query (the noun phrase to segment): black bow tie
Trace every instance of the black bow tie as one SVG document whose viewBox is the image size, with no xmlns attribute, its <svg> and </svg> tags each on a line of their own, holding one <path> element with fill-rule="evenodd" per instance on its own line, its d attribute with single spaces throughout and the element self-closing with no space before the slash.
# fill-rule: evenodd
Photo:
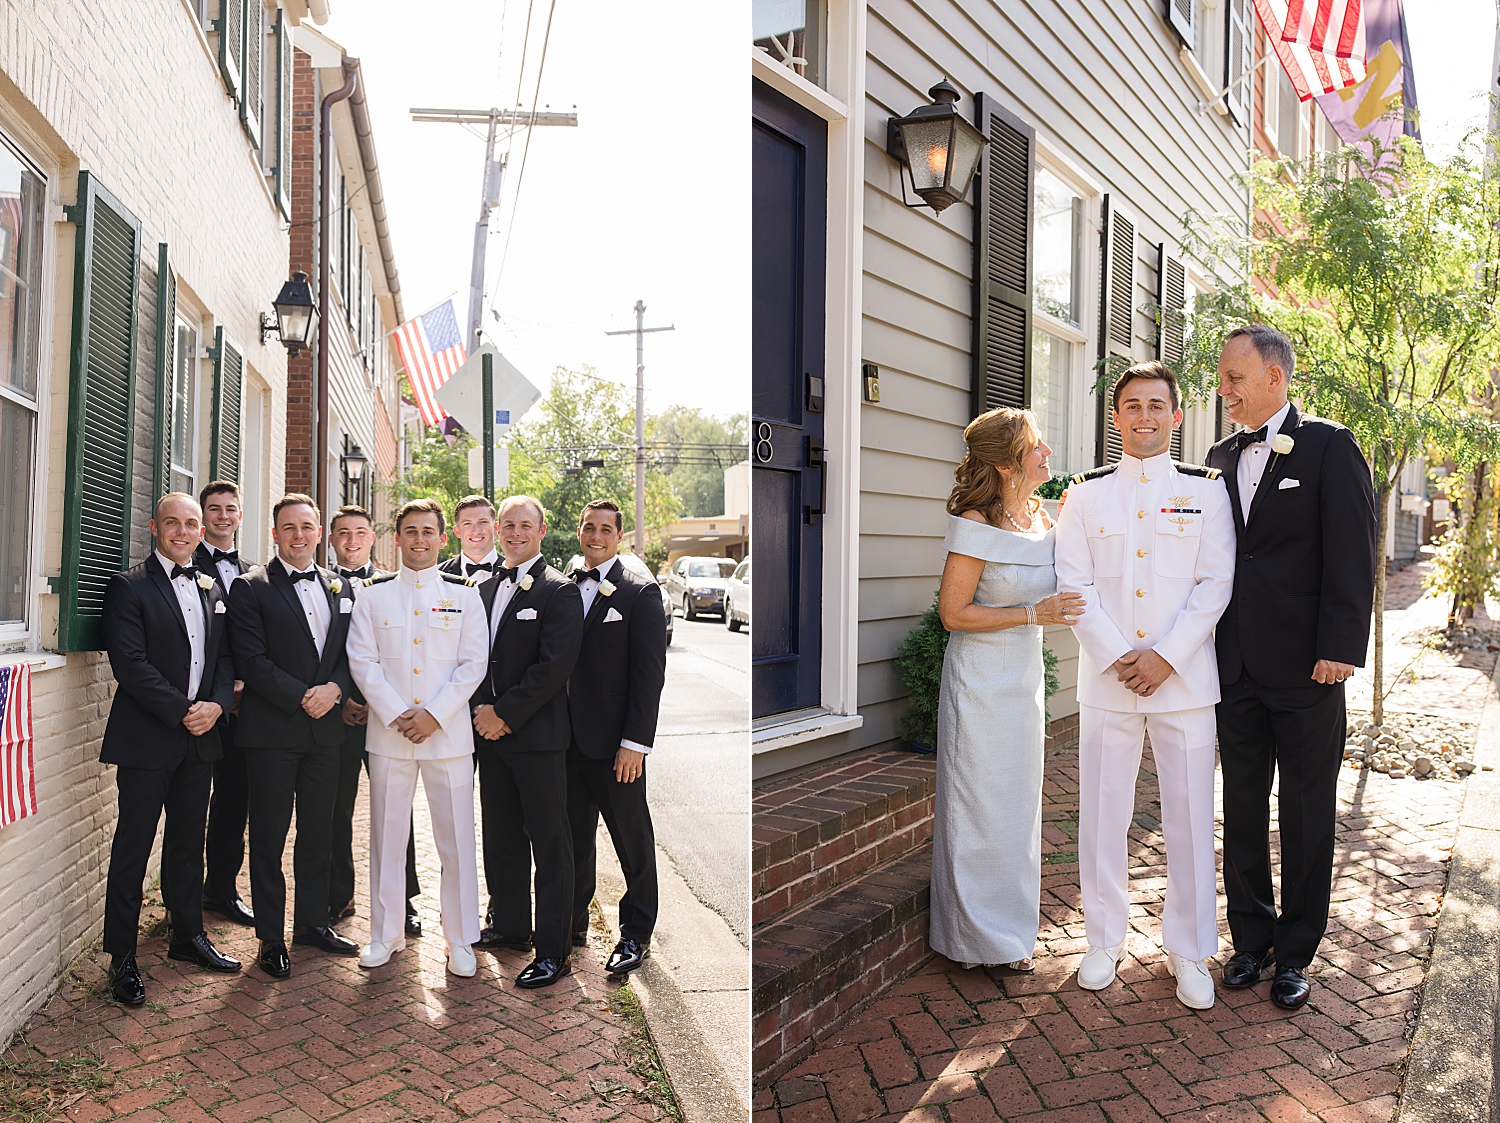
<svg viewBox="0 0 1500 1123">
<path fill-rule="evenodd" d="M 517 581 L 520 573 L 520 567 L 513 567 L 497 566 L 493 571 L 496 578 L 501 581 L 509 580 L 514 582 Z"/>
<path fill-rule="evenodd" d="M 470 575 L 477 570 L 484 570 L 490 572 L 494 572 L 495 563 L 493 561 L 487 562 L 470 562 L 465 560 L 464 564 L 466 568 L 466 576 Z"/>
<path fill-rule="evenodd" d="M 306 571 L 288 571 L 288 578 L 294 583 L 305 580 L 311 582 L 315 580 L 317 576 L 317 569 L 315 568 Z"/>
<path fill-rule="evenodd" d="M 211 552 L 211 559 L 216 564 L 222 561 L 226 561 L 238 563 L 239 557 L 238 550 L 222 551 L 212 547 Z"/>
<path fill-rule="evenodd" d="M 1237 450 L 1242 452 L 1253 444 L 1265 442 L 1267 437 L 1267 426 L 1263 426 L 1256 431 L 1242 431 L 1235 436 Z"/>
<path fill-rule="evenodd" d="M 574 572 L 573 579 L 581 585 L 584 581 L 591 580 L 598 582 L 602 580 L 601 571 L 598 567 L 591 569 L 581 569 Z"/>
<path fill-rule="evenodd" d="M 365 580 L 370 576 L 369 566 L 352 569 L 346 569 L 340 566 L 338 571 L 343 578 Z"/>
<path fill-rule="evenodd" d="M 179 577 L 186 577 L 195 581 L 199 573 L 198 567 L 192 565 L 186 566 L 174 565 L 170 575 L 170 579 L 174 580 Z"/>
</svg>

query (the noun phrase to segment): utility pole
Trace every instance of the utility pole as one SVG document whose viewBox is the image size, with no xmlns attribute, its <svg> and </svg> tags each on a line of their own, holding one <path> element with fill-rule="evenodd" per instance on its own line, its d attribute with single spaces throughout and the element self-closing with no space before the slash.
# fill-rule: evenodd
<svg viewBox="0 0 1500 1123">
<path fill-rule="evenodd" d="M 675 330 L 675 325 L 649 328 L 644 327 L 644 314 L 646 307 L 642 299 L 635 302 L 636 327 L 632 329 L 605 332 L 607 336 L 636 335 L 636 399 L 635 434 L 635 554 L 644 560 L 645 538 L 645 449 L 644 434 L 645 400 L 643 348 L 643 335 L 649 333 Z"/>
<path fill-rule="evenodd" d="M 499 203 L 506 164 L 505 156 L 495 160 L 495 143 L 500 126 L 554 125 L 576 127 L 578 114 L 570 112 L 532 112 L 491 107 L 487 110 L 434 109 L 412 108 L 410 112 L 415 123 L 435 123 L 486 124 L 487 130 L 483 187 L 479 218 L 476 224 L 472 257 L 469 302 L 469 322 L 465 346 L 470 354 L 479 347 L 484 298 L 485 265 L 490 212 Z"/>
</svg>

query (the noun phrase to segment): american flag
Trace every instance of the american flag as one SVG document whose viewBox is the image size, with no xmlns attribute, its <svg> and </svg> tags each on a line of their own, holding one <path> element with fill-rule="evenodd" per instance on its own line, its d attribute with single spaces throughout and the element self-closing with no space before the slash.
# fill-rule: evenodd
<svg viewBox="0 0 1500 1123">
<path fill-rule="evenodd" d="M 1366 77 L 1366 67 L 1363 53 L 1364 31 L 1363 11 L 1359 0 L 1254 0 L 1255 9 L 1280 62 L 1301 101 L 1356 85 Z M 1336 26 L 1327 22 L 1334 14 L 1337 8 L 1340 21 Z M 1327 19 L 1320 23 L 1319 16 L 1326 10 Z M 1356 43 L 1361 48 L 1357 58 L 1354 53 Z M 1348 50 L 1350 54 L 1340 57 L 1340 50 Z"/>
<path fill-rule="evenodd" d="M 29 665 L 23 662 L 0 667 L 0 828 L 37 812 L 33 743 L 31 678 Z"/>
<path fill-rule="evenodd" d="M 448 416 L 435 399 L 436 392 L 468 358 L 460 333 L 451 299 L 400 326 L 393 335 L 422 419 L 427 426 L 438 426 Z"/>
</svg>

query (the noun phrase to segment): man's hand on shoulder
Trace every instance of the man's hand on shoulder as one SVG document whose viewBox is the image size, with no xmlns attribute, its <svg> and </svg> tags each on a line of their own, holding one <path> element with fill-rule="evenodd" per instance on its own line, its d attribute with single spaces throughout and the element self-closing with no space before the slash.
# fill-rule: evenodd
<svg viewBox="0 0 1500 1123">
<path fill-rule="evenodd" d="M 1321 684 L 1333 684 L 1345 681 L 1353 675 L 1356 669 L 1353 665 L 1329 660 L 1319 659 L 1316 664 L 1311 676 L 1313 680 Z"/>
</svg>

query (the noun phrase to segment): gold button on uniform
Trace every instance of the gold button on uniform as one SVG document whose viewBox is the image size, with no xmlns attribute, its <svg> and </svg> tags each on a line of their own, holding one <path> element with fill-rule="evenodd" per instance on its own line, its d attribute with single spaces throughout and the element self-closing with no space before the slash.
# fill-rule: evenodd
<svg viewBox="0 0 1500 1123">
<path fill-rule="evenodd" d="M 1143 630 L 1138 630 L 1136 634 L 1137 634 L 1138 638 L 1143 638 L 1147 633 Z"/>
<path fill-rule="evenodd" d="M 1145 593 L 1144 590 L 1136 589 L 1135 595 L 1139 598 L 1144 597 Z"/>
<path fill-rule="evenodd" d="M 1143 558 L 1146 552 L 1142 549 L 1138 549 L 1136 552 L 1136 556 L 1139 558 Z"/>
<path fill-rule="evenodd" d="M 420 645 L 422 641 L 421 638 L 413 638 L 414 645 Z"/>
<path fill-rule="evenodd" d="M 1143 474 L 1140 478 L 1140 482 L 1144 484 L 1145 483 L 1149 483 L 1149 480 L 1147 476 Z"/>
<path fill-rule="evenodd" d="M 418 667 L 413 669 L 412 673 L 415 675 L 421 673 L 421 668 Z"/>
<path fill-rule="evenodd" d="M 414 609 L 413 614 L 415 616 L 420 616 L 421 614 L 420 610 Z"/>
<path fill-rule="evenodd" d="M 419 697 L 415 697 L 417 698 L 413 698 L 413 705 L 421 705 L 422 701 Z"/>
<path fill-rule="evenodd" d="M 1137 512 L 1138 519 L 1143 519 L 1145 514 L 1143 510 Z"/>
</svg>

